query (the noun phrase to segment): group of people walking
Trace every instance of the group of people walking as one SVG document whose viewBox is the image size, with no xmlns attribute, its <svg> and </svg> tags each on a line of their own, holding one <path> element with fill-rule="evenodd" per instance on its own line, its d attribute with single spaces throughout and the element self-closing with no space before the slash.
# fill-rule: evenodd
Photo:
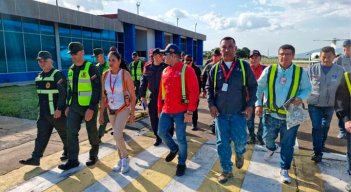
<svg viewBox="0 0 351 192">
<path fill-rule="evenodd" d="M 192 122 L 192 130 L 197 130 L 199 95 L 206 97 L 210 114 L 214 120 L 213 131 L 216 135 L 217 150 L 222 168 L 222 172 L 218 179 L 218 183 L 224 183 L 233 177 L 233 168 L 231 143 L 234 143 L 235 165 L 238 169 L 243 168 L 246 144 L 256 144 L 265 145 L 267 149 L 264 159 L 269 162 L 280 147 L 280 174 L 282 183 L 290 183 L 291 179 L 288 173 L 293 157 L 294 147 L 299 126 L 287 127 L 287 111 L 283 106 L 288 101 L 297 106 L 303 106 L 306 101 L 312 124 L 313 153 L 311 160 L 317 163 L 322 161 L 324 148 L 333 114 L 335 110 L 339 120 L 341 138 L 346 138 L 348 142 L 347 147 L 348 169 L 351 173 L 351 82 L 351 39 L 343 42 L 344 54 L 336 59 L 335 49 L 331 47 L 323 47 L 320 52 L 320 62 L 310 66 L 306 69 L 293 63 L 295 48 L 287 43 L 278 48 L 278 63 L 267 66 L 261 64 L 261 53 L 257 50 L 251 51 L 248 61 L 235 57 L 237 48 L 235 38 L 225 37 L 219 41 L 219 47 L 213 51 L 210 63 L 206 65 L 202 71 L 197 67 L 191 55 L 182 56 L 180 48 L 174 44 L 168 44 L 165 49 L 157 48 L 149 51 L 150 60 L 147 64 L 140 60 L 137 51 L 132 54 L 133 61 L 127 67 L 121 56 L 115 48 L 111 48 L 106 61 L 104 51 L 99 48 L 93 50 L 97 63 L 96 65 L 84 60 L 84 46 L 77 42 L 70 43 L 68 47 L 73 64 L 69 69 L 67 77 L 53 66 L 51 54 L 46 51 L 39 52 L 37 59 L 42 71 L 35 80 L 39 101 L 40 110 L 37 124 L 38 132 L 32 157 L 19 162 L 28 165 L 40 165 L 40 160 L 55 126 L 63 142 L 63 153 L 60 159 L 65 162 L 58 167 L 64 171 L 79 166 L 79 144 L 78 137 L 82 121 L 85 121 L 91 148 L 86 166 L 95 165 L 98 160 L 99 145 L 106 129 L 107 122 L 111 123 L 119 157 L 114 170 L 126 173 L 129 168 L 128 154 L 123 136 L 123 130 L 127 122 L 135 123 L 135 107 L 139 102 L 148 108 L 151 126 L 155 136 L 155 146 L 165 143 L 170 151 L 165 160 L 170 163 L 178 154 L 176 176 L 183 176 L 186 172 L 187 147 L 186 130 L 187 124 Z M 255 135 L 255 116 L 259 119 L 258 131 Z M 280 135 L 280 146 L 275 142 Z M 100 125 L 97 129 L 97 117 Z M 174 132 L 177 140 L 173 139 Z"/>
</svg>

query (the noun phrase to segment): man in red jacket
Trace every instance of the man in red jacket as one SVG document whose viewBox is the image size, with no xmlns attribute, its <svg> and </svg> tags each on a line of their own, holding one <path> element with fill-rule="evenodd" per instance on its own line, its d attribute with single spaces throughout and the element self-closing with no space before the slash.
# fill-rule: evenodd
<svg viewBox="0 0 351 192">
<path fill-rule="evenodd" d="M 170 150 L 170 151 L 165 160 L 168 162 L 172 161 L 176 156 L 179 153 L 176 175 L 180 176 L 184 175 L 186 168 L 185 164 L 187 157 L 186 124 L 192 121 L 192 113 L 196 110 L 199 97 L 198 81 L 194 69 L 189 66 L 185 65 L 181 62 L 181 52 L 178 46 L 174 44 L 168 44 L 166 48 L 162 52 L 165 56 L 165 63 L 170 66 L 164 69 L 161 80 L 158 98 L 158 112 L 160 115 L 158 131 L 158 134 Z M 169 133 L 169 129 L 174 122 L 175 124 L 178 144 L 176 144 Z"/>
</svg>

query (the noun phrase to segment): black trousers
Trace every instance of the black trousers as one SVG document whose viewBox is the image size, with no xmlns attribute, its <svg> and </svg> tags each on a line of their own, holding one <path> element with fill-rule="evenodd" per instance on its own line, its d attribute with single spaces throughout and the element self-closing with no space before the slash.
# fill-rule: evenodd
<svg viewBox="0 0 351 192">
<path fill-rule="evenodd" d="M 54 119 L 52 115 L 39 115 L 37 122 L 37 137 L 35 140 L 35 145 L 34 150 L 31 156 L 35 159 L 39 159 L 42 157 L 51 136 L 54 127 L 56 129 L 60 137 L 63 144 L 63 147 L 64 155 L 67 155 L 67 146 L 66 123 L 67 121 L 65 116 L 63 115 L 58 119 Z"/>
<path fill-rule="evenodd" d="M 157 104 L 157 100 L 150 100 L 149 105 L 148 103 L 149 116 L 151 124 L 152 129 L 157 139 L 157 141 L 162 141 L 162 139 L 158 136 L 157 131 L 158 133 L 158 124 L 159 120 L 158 113 Z M 174 133 L 174 125 L 169 129 L 169 132 L 173 137 Z"/>
</svg>

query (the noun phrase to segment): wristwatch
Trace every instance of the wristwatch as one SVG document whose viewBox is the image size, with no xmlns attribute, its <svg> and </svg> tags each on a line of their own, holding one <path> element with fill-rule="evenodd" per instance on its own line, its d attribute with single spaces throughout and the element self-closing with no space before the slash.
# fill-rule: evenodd
<svg viewBox="0 0 351 192">
<path fill-rule="evenodd" d="M 193 112 L 188 110 L 187 111 L 186 113 L 189 115 L 193 115 Z"/>
</svg>

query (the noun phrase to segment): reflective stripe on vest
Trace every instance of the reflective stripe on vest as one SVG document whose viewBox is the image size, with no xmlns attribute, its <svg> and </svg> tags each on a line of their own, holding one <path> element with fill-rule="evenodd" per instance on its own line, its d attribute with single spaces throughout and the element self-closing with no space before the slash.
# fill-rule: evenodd
<svg viewBox="0 0 351 192">
<path fill-rule="evenodd" d="M 92 87 L 89 72 L 89 70 L 91 63 L 86 61 L 84 69 L 79 71 L 78 86 L 78 104 L 81 106 L 89 106 L 92 94 Z M 73 69 L 72 71 L 73 64 L 72 66 L 68 72 L 68 76 L 69 84 L 72 91 L 73 89 Z M 72 101 L 72 96 L 69 102 L 70 105 Z"/>
<path fill-rule="evenodd" d="M 239 62 L 240 60 L 240 64 L 243 78 L 243 85 L 245 88 L 246 84 L 246 74 L 244 65 L 242 60 L 240 58 Z M 219 61 L 219 62 L 215 64 L 214 80 L 214 91 L 216 87 L 216 85 L 217 75 L 219 66 L 221 61 Z"/>
<path fill-rule="evenodd" d="M 137 80 L 141 80 L 140 79 L 142 75 L 141 62 L 139 59 L 137 66 L 136 72 L 136 76 L 137 76 L 135 80 L 135 74 L 134 61 L 132 62 L 131 67 L 131 71 L 132 79 L 133 81 Z"/>
<path fill-rule="evenodd" d="M 189 102 L 186 97 L 186 93 L 185 80 L 185 73 L 187 65 L 183 64 L 181 76 L 181 80 L 182 96 L 182 101 L 180 102 L 184 103 L 188 103 Z M 166 100 L 165 99 L 165 93 L 166 95 L 163 81 L 161 78 L 161 85 L 162 97 L 162 101 Z M 164 71 L 165 73 L 165 70 Z"/>
<path fill-rule="evenodd" d="M 43 94 L 48 95 L 48 97 L 50 113 L 52 116 L 54 113 L 54 103 L 53 95 L 59 93 L 58 89 L 37 89 L 37 94 Z M 47 77 L 41 78 L 40 73 L 35 79 L 36 82 L 40 82 L 44 81 L 45 82 L 49 81 L 53 82 L 54 80 L 54 75 L 60 70 L 55 69 L 49 77 Z"/>
<path fill-rule="evenodd" d="M 348 88 L 348 92 L 349 91 L 351 97 L 351 84 L 350 80 L 348 76 L 348 72 L 345 72 L 344 74 L 346 83 Z"/>
<path fill-rule="evenodd" d="M 277 64 L 273 64 L 270 68 L 268 74 L 268 97 L 267 104 L 266 108 L 267 108 L 272 112 L 274 112 L 278 114 L 285 115 L 287 114 L 287 111 L 281 107 L 282 108 L 277 107 L 276 102 L 275 85 L 277 73 L 278 66 Z M 300 84 L 302 71 L 301 67 L 294 65 L 293 68 L 293 73 L 292 77 L 294 78 L 289 90 L 289 92 L 285 101 L 286 101 L 296 96 Z"/>
</svg>

